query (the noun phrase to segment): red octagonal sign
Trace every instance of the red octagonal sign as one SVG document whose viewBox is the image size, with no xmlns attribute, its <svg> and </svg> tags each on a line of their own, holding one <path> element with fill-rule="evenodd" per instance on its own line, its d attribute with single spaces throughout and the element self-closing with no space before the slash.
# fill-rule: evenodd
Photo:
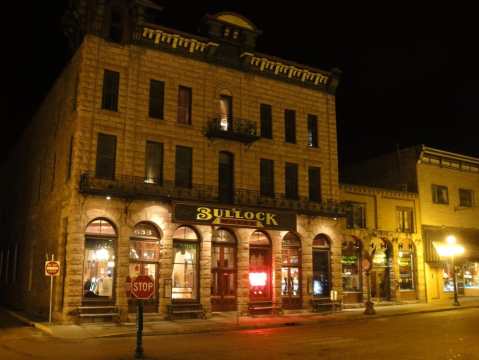
<svg viewBox="0 0 479 360">
<path fill-rule="evenodd" d="M 140 275 L 132 280 L 131 285 L 131 294 L 134 298 L 146 300 L 151 298 L 153 296 L 155 289 L 155 285 L 154 281 L 151 277 L 144 275 Z"/>
</svg>

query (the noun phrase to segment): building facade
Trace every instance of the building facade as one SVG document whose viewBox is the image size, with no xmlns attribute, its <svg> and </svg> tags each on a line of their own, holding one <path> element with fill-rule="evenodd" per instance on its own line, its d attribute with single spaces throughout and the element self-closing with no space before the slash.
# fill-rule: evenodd
<svg viewBox="0 0 479 360">
<path fill-rule="evenodd" d="M 256 52 L 255 41 L 260 32 L 250 21 L 235 13 L 222 13 L 204 17 L 201 37 L 160 26 L 156 20 L 162 10 L 152 1 L 78 1 L 64 19 L 75 54 L 44 101 L 15 154 L 14 164 L 22 163 L 24 176 L 13 185 L 23 189 L 18 208 L 6 215 L 13 227 L 1 259 L 16 264 L 0 267 L 16 274 L 1 275 L 14 287 L 10 299 L 32 313 L 45 314 L 48 310 L 48 280 L 42 271 L 45 258 L 53 256 L 61 263 L 61 274 L 54 282 L 54 318 L 63 322 L 113 309 L 125 321 L 135 309 L 127 291 L 130 280 L 141 273 L 155 280 L 156 290 L 145 310 L 163 317 L 174 314 L 233 310 L 246 313 L 258 310 L 309 309 L 314 299 L 328 298 L 331 290 L 342 292 L 342 229 L 344 221 L 339 192 L 335 103 L 335 91 L 338 81 L 338 72 L 320 70 Z"/>
</svg>

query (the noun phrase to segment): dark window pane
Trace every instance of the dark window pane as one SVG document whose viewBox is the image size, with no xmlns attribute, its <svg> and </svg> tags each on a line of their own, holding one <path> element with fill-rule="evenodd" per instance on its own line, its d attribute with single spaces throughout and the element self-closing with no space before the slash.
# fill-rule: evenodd
<svg viewBox="0 0 479 360">
<path fill-rule="evenodd" d="M 68 158 L 66 176 L 66 180 L 70 179 L 71 175 L 72 165 L 73 147 L 73 140 L 74 140 L 73 136 L 71 136 L 69 145 Z"/>
<path fill-rule="evenodd" d="M 120 43 L 123 39 L 123 17 L 121 8 L 115 7 L 114 6 L 111 10 L 109 33 L 108 32 L 108 37 L 110 41 L 116 42 Z"/>
<path fill-rule="evenodd" d="M 149 109 L 149 117 L 153 118 L 164 119 L 164 82 L 155 80 L 150 80 L 150 86 Z"/>
<path fill-rule="evenodd" d="M 274 160 L 262 159 L 260 161 L 260 194 L 263 196 L 270 196 L 270 197 L 274 196 Z"/>
<path fill-rule="evenodd" d="M 473 191 L 471 190 L 463 189 L 459 189 L 459 201 L 460 199 L 459 205 L 462 207 L 472 207 L 473 205 Z"/>
<path fill-rule="evenodd" d="M 318 130 L 317 125 L 318 127 L 317 121 L 317 117 L 318 116 L 309 114 L 307 119 L 308 123 L 308 146 L 311 147 L 318 147 Z"/>
<path fill-rule="evenodd" d="M 313 285 L 312 283 L 313 291 L 313 296 L 324 297 L 329 296 L 330 286 L 330 276 L 329 251 L 325 250 L 313 250 Z"/>
<path fill-rule="evenodd" d="M 228 203 L 233 202 L 234 194 L 234 155 L 228 152 L 221 151 L 219 155 L 219 166 L 218 183 L 219 197 L 220 201 Z"/>
<path fill-rule="evenodd" d="M 97 150 L 96 167 L 96 177 L 100 178 L 109 179 L 114 179 L 115 173 L 116 149 L 116 136 L 104 134 L 99 133 L 98 136 Z"/>
<path fill-rule="evenodd" d="M 308 172 L 309 182 L 309 196 L 310 200 L 318 202 L 322 201 L 321 200 L 321 185 L 320 168 L 316 167 L 310 167 Z"/>
<path fill-rule="evenodd" d="M 151 183 L 162 184 L 163 180 L 163 145 L 164 144 L 150 141 L 147 141 L 146 145 L 145 170 L 145 182 Z"/>
<path fill-rule="evenodd" d="M 176 146 L 176 162 L 175 181 L 175 185 L 179 187 L 183 187 L 190 188 L 192 187 L 192 148 L 183 146 Z"/>
<path fill-rule="evenodd" d="M 178 105 L 177 122 L 184 124 L 191 124 L 191 115 L 192 93 L 192 89 L 184 86 L 179 86 L 178 99 Z"/>
<path fill-rule="evenodd" d="M 299 198 L 298 197 L 298 168 L 297 164 L 287 163 L 286 162 L 285 171 L 285 194 L 286 198 L 295 199 Z"/>
<path fill-rule="evenodd" d="M 348 204 L 348 207 L 346 212 L 347 228 L 366 228 L 365 209 L 365 204 L 352 202 Z"/>
<path fill-rule="evenodd" d="M 295 115 L 295 111 L 293 110 L 286 109 L 285 112 L 285 142 L 292 143 L 296 143 L 296 126 Z"/>
<path fill-rule="evenodd" d="M 119 82 L 119 78 L 120 74 L 117 72 L 108 70 L 104 70 L 103 88 L 102 99 L 102 109 L 114 111 L 118 111 L 118 102 Z"/>
<path fill-rule="evenodd" d="M 261 137 L 268 138 L 272 139 L 272 109 L 271 105 L 267 104 L 261 104 L 260 107 L 260 111 L 261 133 Z"/>
</svg>

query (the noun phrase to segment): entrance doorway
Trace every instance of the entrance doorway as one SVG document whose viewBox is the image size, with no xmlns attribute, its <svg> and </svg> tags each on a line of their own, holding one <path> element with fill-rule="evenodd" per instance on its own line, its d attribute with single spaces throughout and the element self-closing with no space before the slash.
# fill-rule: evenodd
<svg viewBox="0 0 479 360">
<path fill-rule="evenodd" d="M 213 232 L 212 245 L 212 263 L 211 302 L 213 311 L 230 311 L 236 309 L 236 240 L 233 234 L 227 230 L 220 229 Z"/>
<path fill-rule="evenodd" d="M 221 151 L 219 154 L 219 165 L 218 182 L 219 198 L 220 202 L 225 203 L 232 203 L 234 199 L 234 156 L 232 153 Z"/>
<path fill-rule="evenodd" d="M 282 275 L 281 282 L 282 304 L 284 309 L 297 309 L 302 307 L 301 288 L 301 241 L 294 233 L 289 232 L 283 237 L 282 248 L 282 269 L 281 273 Z"/>
<path fill-rule="evenodd" d="M 377 301 L 389 301 L 391 298 L 390 286 L 391 254 L 391 247 L 388 242 L 382 239 L 376 239 L 371 242 L 371 248 L 374 253 L 373 258 L 373 266 L 371 272 L 371 297 Z"/>
<path fill-rule="evenodd" d="M 250 300 L 251 302 L 272 301 L 271 282 L 271 243 L 269 237 L 263 231 L 255 231 L 250 238 L 250 260 L 249 264 Z"/>
<path fill-rule="evenodd" d="M 313 240 L 313 271 L 312 294 L 314 298 L 329 298 L 330 294 L 330 242 L 328 237 L 323 234 L 318 234 Z"/>
</svg>

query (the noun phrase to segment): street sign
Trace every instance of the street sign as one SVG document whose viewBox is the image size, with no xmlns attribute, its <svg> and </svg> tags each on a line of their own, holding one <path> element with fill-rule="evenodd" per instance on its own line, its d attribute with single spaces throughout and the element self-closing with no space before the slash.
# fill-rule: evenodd
<svg viewBox="0 0 479 360">
<path fill-rule="evenodd" d="M 58 261 L 46 261 L 45 264 L 45 275 L 48 276 L 58 276 L 60 272 L 60 262 Z"/>
<path fill-rule="evenodd" d="M 144 275 L 140 275 L 131 281 L 131 296 L 137 299 L 144 300 L 150 299 L 153 295 L 155 290 L 155 285 L 154 281 L 151 277 Z"/>
</svg>

